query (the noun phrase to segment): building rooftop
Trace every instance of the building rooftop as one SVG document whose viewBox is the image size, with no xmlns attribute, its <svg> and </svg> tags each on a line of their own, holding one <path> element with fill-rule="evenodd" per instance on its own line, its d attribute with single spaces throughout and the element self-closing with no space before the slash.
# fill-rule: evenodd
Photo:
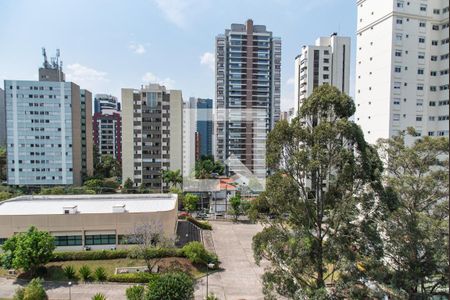
<svg viewBox="0 0 450 300">
<path fill-rule="evenodd" d="M 126 212 L 131 213 L 168 211 L 176 209 L 177 199 L 177 194 L 113 194 L 111 195 L 54 195 L 22 196 L 0 202 L 0 216 L 11 215 L 33 215 L 66 214 L 82 214 L 105 213 L 122 213 Z"/>
</svg>

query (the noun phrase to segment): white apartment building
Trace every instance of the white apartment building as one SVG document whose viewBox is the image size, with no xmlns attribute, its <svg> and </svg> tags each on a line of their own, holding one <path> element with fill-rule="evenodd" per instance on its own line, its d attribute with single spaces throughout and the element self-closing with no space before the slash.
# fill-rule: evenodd
<svg viewBox="0 0 450 300">
<path fill-rule="evenodd" d="M 315 45 L 303 46 L 300 53 L 295 60 L 295 93 L 294 116 L 297 116 L 299 108 L 305 99 L 310 96 L 315 88 L 324 84 L 331 84 L 347 94 L 349 93 L 350 61 L 350 57 L 351 41 L 350 37 L 341 37 L 334 33 L 329 37 L 321 37 L 316 40 Z"/>
<path fill-rule="evenodd" d="M 389 138 L 410 127 L 415 127 L 418 136 L 448 136 L 449 130 L 449 28 L 449 0 L 358 0 L 357 5 L 358 12 L 357 29 L 356 83 L 356 121 L 362 128 L 367 141 L 374 144 L 378 138 Z M 413 139 L 407 139 L 408 144 Z"/>
</svg>

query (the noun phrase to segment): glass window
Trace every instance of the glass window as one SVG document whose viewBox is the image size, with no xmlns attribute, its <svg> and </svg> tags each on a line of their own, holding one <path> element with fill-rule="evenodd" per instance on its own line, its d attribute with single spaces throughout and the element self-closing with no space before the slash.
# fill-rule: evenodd
<svg viewBox="0 0 450 300">
<path fill-rule="evenodd" d="M 78 236 L 57 236 L 53 237 L 55 238 L 54 244 L 55 242 L 55 246 L 77 246 L 82 245 L 82 236 L 80 235 L 76 235 Z"/>
<path fill-rule="evenodd" d="M 107 234 L 103 235 L 86 235 L 85 238 L 85 245 L 115 245 L 116 243 L 116 235 L 114 234 Z"/>
<path fill-rule="evenodd" d="M 394 114 L 393 117 L 394 122 L 395 121 L 399 121 L 400 119 L 400 114 Z"/>
</svg>

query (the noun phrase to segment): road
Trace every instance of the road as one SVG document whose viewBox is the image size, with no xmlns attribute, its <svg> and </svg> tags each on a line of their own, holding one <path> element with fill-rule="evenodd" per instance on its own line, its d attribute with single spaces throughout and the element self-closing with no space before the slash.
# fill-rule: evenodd
<svg viewBox="0 0 450 300">
<path fill-rule="evenodd" d="M 263 268 L 256 265 L 253 257 L 252 246 L 252 237 L 258 232 L 262 230 L 262 226 L 258 224 L 248 224 L 234 223 L 222 221 L 212 221 L 213 229 L 212 236 L 216 252 L 219 257 L 223 271 L 215 273 L 209 276 L 209 292 L 213 292 L 220 300 L 258 300 L 263 299 L 261 277 L 263 273 Z M 197 300 L 204 299 L 206 292 L 206 278 L 202 278 L 197 286 L 195 295 Z"/>
</svg>

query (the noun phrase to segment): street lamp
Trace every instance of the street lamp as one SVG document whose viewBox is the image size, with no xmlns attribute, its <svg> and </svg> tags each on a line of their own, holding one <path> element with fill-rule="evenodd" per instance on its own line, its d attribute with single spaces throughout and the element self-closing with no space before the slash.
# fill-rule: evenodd
<svg viewBox="0 0 450 300">
<path fill-rule="evenodd" d="M 69 300 L 71 300 L 71 288 L 72 282 L 68 282 L 69 290 Z"/>
<path fill-rule="evenodd" d="M 206 296 L 207 298 L 209 294 L 208 293 L 209 282 L 208 281 L 209 273 L 209 269 L 212 269 L 216 266 L 212 263 L 207 263 L 206 265 L 207 269 L 206 280 Z"/>
</svg>

